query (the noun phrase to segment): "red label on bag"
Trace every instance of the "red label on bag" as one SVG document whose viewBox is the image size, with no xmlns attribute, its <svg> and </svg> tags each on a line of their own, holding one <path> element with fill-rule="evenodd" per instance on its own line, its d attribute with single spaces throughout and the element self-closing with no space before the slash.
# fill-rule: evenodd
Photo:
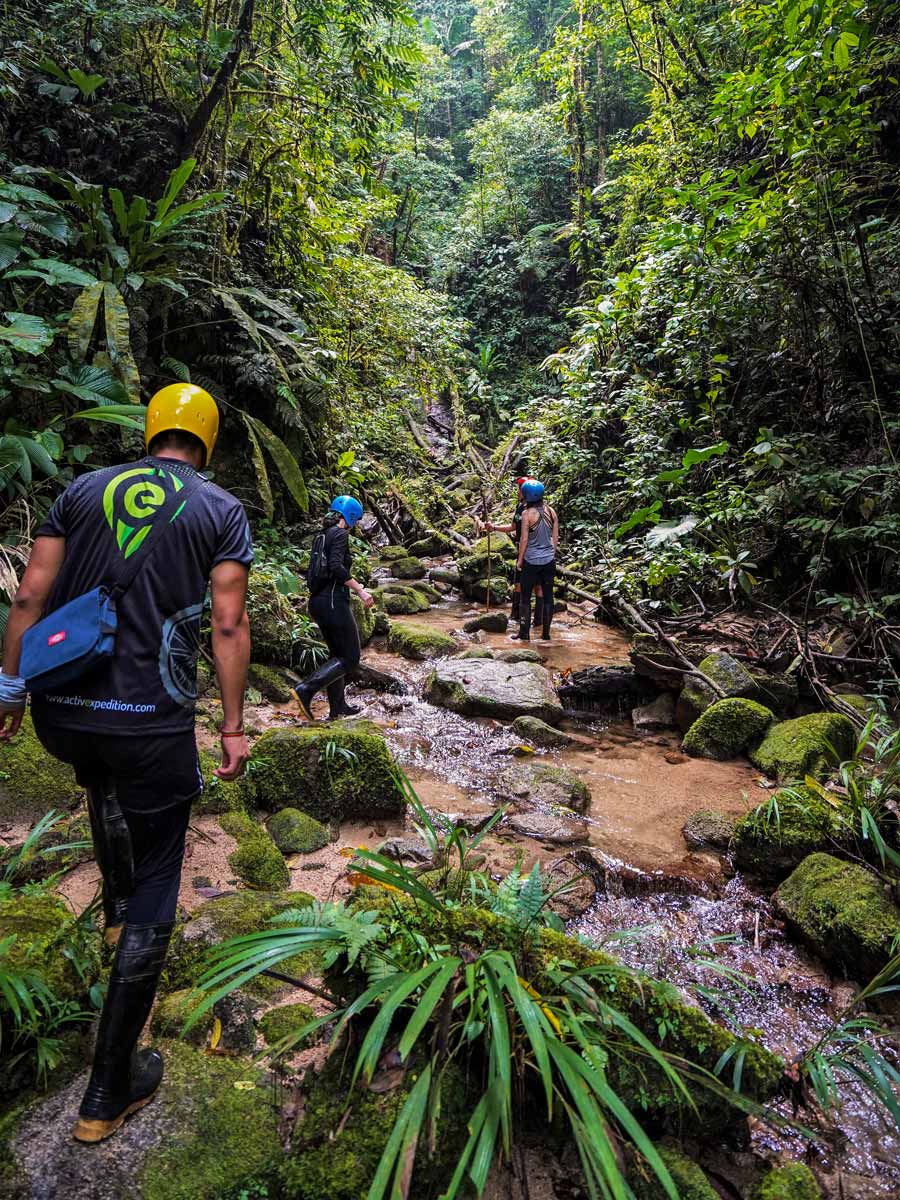
<svg viewBox="0 0 900 1200">
<path fill-rule="evenodd" d="M 48 646 L 53 646 L 63 642 L 66 638 L 66 631 L 60 631 L 49 637 L 47 642 Z"/>
</svg>

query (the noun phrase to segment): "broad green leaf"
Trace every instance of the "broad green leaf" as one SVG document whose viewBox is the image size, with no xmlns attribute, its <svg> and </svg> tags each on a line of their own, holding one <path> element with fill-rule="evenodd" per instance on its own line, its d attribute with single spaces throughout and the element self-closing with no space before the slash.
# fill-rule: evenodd
<svg viewBox="0 0 900 1200">
<path fill-rule="evenodd" d="M 190 177 L 196 165 L 196 159 L 190 158 L 180 164 L 170 175 L 162 198 L 157 203 L 154 215 L 155 221 L 160 221 L 169 210 Z"/>
<path fill-rule="evenodd" d="M 309 506 L 309 497 L 304 479 L 296 460 L 282 441 L 260 420 L 245 414 L 245 419 L 250 423 L 275 463 L 289 491 L 301 510 L 307 513 Z"/>
<path fill-rule="evenodd" d="M 69 350 L 73 358 L 80 362 L 85 359 L 91 342 L 99 303 L 103 290 L 103 284 L 98 282 L 87 285 L 74 301 L 69 321 L 67 334 Z"/>
<path fill-rule="evenodd" d="M 10 323 L 0 326 L 0 342 L 6 342 L 14 349 L 29 355 L 39 355 L 54 341 L 55 332 L 51 326 L 41 318 L 33 315 L 15 312 L 5 312 L 2 317 Z"/>
<path fill-rule="evenodd" d="M 116 188 L 109 188 L 108 194 L 119 231 L 123 238 L 127 236 L 128 232 L 128 216 L 125 205 L 124 196 L 120 189 Z"/>
<path fill-rule="evenodd" d="M 842 70 L 847 69 L 850 64 L 850 59 L 849 48 L 846 42 L 842 38 L 838 38 L 833 47 L 833 57 L 835 65 Z"/>
<path fill-rule="evenodd" d="M 78 267 L 55 259 L 34 259 L 29 262 L 28 267 L 18 268 L 8 272 L 4 278 L 27 277 L 34 277 L 41 278 L 46 282 L 52 284 L 72 284 L 83 288 L 88 287 L 97 282 L 95 277 Z"/>
<path fill-rule="evenodd" d="M 82 410 L 72 415 L 69 420 L 83 419 L 119 425 L 140 432 L 144 431 L 144 416 L 146 409 L 139 405 L 108 405 L 101 407 Z"/>
<path fill-rule="evenodd" d="M 245 415 L 245 422 L 251 447 L 252 459 L 256 475 L 257 486 L 266 518 L 271 521 L 274 513 L 274 502 L 267 470 L 261 448 L 256 434 L 251 423 Z"/>
<path fill-rule="evenodd" d="M 662 500 L 656 500 L 650 505 L 637 510 L 628 517 L 613 533 L 613 537 L 617 540 L 636 526 L 649 522 L 656 523 L 659 519 L 658 513 L 662 505 Z"/>
<path fill-rule="evenodd" d="M 138 403 L 140 398 L 140 378 L 130 345 L 130 319 L 125 301 L 121 293 L 113 283 L 104 283 L 104 307 L 107 348 L 113 363 L 125 386 L 129 397 L 133 403 Z"/>
<path fill-rule="evenodd" d="M 127 400 L 127 394 L 121 382 L 106 368 L 95 365 L 85 365 L 77 369 L 67 368 L 51 381 L 52 386 L 58 391 L 73 395 L 93 406 L 101 406 L 111 404 L 124 404 Z"/>
<path fill-rule="evenodd" d="M 691 448 L 686 451 L 682 459 L 682 466 L 688 468 L 698 463 L 702 463 L 715 456 L 720 456 L 726 453 L 729 448 L 729 444 L 726 440 L 702 449 Z"/>
<path fill-rule="evenodd" d="M 48 476 L 55 476 L 58 472 L 56 465 L 44 446 L 31 438 L 25 437 L 20 437 L 20 441 L 32 464 Z"/>
<path fill-rule="evenodd" d="M 101 75 L 95 74 L 87 75 L 78 68 L 70 68 L 68 74 L 70 79 L 74 83 L 85 98 L 89 98 L 102 84 L 106 82 L 106 77 Z"/>
</svg>

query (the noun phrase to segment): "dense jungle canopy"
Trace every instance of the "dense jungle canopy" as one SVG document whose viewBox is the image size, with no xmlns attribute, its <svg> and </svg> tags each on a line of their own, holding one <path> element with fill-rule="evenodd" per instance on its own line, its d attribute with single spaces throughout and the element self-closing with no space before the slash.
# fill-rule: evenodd
<svg viewBox="0 0 900 1200">
<path fill-rule="evenodd" d="M 478 441 L 501 453 L 518 436 L 510 465 L 544 477 L 562 512 L 570 562 L 589 566 L 596 590 L 678 607 L 696 592 L 799 600 L 855 621 L 875 658 L 897 650 L 898 209 L 897 7 L 891 3 L 661 3 L 369 1 L 178 3 L 24 3 L 4 9 L 0 64 L 0 358 L 6 524 L 28 529 L 71 474 L 139 447 L 127 408 L 173 377 L 207 384 L 227 409 L 225 446 L 217 469 L 263 523 L 293 523 L 337 488 L 361 485 L 375 498 L 395 486 L 424 526 L 448 519 L 449 505 L 421 468 L 428 452 L 414 434 L 429 402 L 451 396 Z"/>
<path fill-rule="evenodd" d="M 62 1128 L 89 1056 L 86 1031 L 104 997 L 87 819 L 75 777 L 43 752 L 31 726 L 0 752 L 0 1200 L 135 1196 L 142 1200 L 538 1200 L 890 1200 L 899 1185 L 900 1059 L 896 1028 L 900 949 L 900 402 L 900 3 L 878 0 L 23 0 L 0 8 L 0 633 L 40 523 L 63 488 L 86 471 L 143 456 L 143 405 L 176 379 L 211 391 L 224 418 L 210 473 L 247 507 L 257 550 L 248 603 L 254 654 L 246 712 L 254 753 L 242 781 L 217 782 L 211 750 L 222 713 L 204 629 L 183 651 L 191 688 L 199 649 L 198 747 L 206 789 L 194 808 L 178 921 L 150 1029 L 166 1046 L 166 1090 L 100 1157 L 84 1158 Z M 332 497 L 345 492 L 365 504 L 352 570 L 378 596 L 376 609 L 355 608 L 366 656 L 353 681 L 365 719 L 301 727 L 293 689 L 324 649 L 305 610 L 307 550 Z M 505 646 L 514 548 L 501 532 L 482 539 L 477 519 L 509 520 L 519 474 L 540 477 L 560 517 L 560 622 L 541 650 Z"/>
</svg>

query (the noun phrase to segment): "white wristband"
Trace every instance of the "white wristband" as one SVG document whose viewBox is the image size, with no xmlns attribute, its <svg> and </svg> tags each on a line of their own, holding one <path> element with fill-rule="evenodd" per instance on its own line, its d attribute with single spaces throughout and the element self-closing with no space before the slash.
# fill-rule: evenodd
<svg viewBox="0 0 900 1200">
<path fill-rule="evenodd" d="M 0 672 L 0 704 L 10 707 L 15 706 L 21 706 L 26 703 L 27 693 L 25 682 L 21 676 L 8 676 Z"/>
</svg>

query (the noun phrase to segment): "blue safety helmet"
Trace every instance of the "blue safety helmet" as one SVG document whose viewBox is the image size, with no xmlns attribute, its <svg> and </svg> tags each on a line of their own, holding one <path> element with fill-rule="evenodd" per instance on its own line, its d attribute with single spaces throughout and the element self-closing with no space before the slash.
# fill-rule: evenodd
<svg viewBox="0 0 900 1200">
<path fill-rule="evenodd" d="M 539 501 L 543 498 L 545 490 L 543 483 L 534 479 L 526 479 L 521 486 L 522 497 L 527 502 L 532 502 Z"/>
<path fill-rule="evenodd" d="M 351 496 L 342 495 L 335 498 L 331 503 L 330 510 L 340 515 L 349 527 L 353 527 L 361 519 L 364 510 L 360 502 Z"/>
</svg>

